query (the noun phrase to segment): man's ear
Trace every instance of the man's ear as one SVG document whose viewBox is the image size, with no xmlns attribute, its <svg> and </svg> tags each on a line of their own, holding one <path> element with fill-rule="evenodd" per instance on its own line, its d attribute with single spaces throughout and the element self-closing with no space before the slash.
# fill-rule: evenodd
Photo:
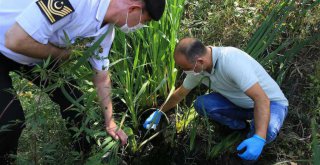
<svg viewBox="0 0 320 165">
<path fill-rule="evenodd" d="M 136 10 L 139 11 L 141 11 L 141 7 L 138 5 L 132 5 L 130 6 L 128 11 L 130 12 L 128 13 L 131 13 Z"/>
<path fill-rule="evenodd" d="M 205 61 L 204 57 L 198 57 L 197 60 L 199 64 L 204 64 L 205 62 Z"/>
<path fill-rule="evenodd" d="M 130 4 L 129 11 L 130 13 L 135 10 L 137 10 L 141 11 L 142 8 L 143 10 L 144 4 L 141 0 L 129 0 L 130 2 L 129 6 Z"/>
</svg>

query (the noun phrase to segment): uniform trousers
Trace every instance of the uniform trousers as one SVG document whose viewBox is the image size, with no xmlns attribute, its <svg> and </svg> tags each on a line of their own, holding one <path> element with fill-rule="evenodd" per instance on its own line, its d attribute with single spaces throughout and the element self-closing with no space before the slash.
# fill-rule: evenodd
<svg viewBox="0 0 320 165">
<path fill-rule="evenodd" d="M 20 64 L 6 57 L 0 53 L 0 164 L 10 164 L 11 160 L 9 156 L 11 154 L 17 154 L 18 141 L 23 129 L 25 128 L 25 115 L 22 107 L 19 101 L 15 92 L 12 92 L 13 87 L 11 77 L 9 76 L 9 72 L 15 72 L 26 78 L 34 84 L 39 86 L 40 84 L 45 86 L 50 83 L 40 80 L 39 75 L 35 75 L 32 72 L 33 66 L 29 66 Z M 83 119 L 83 114 L 81 114 L 77 111 L 69 107 L 73 105 L 66 98 L 62 93 L 61 88 L 58 88 L 48 92 L 51 99 L 60 106 L 60 111 L 62 118 L 66 120 L 66 125 L 72 137 L 76 133 L 69 128 L 76 126 L 79 128 Z M 79 151 L 88 152 L 90 149 L 90 145 L 85 139 L 85 135 L 80 135 L 80 138 L 74 139 L 72 145 L 75 150 Z M 75 100 L 81 96 L 83 93 L 72 85 L 64 85 L 66 90 Z M 75 80 L 68 82 L 71 84 L 75 84 Z"/>
</svg>

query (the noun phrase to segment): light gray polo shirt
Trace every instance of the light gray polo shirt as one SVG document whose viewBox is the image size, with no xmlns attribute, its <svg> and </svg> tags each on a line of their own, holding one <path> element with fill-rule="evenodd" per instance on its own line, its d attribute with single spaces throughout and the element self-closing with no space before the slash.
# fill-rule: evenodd
<svg viewBox="0 0 320 165">
<path fill-rule="evenodd" d="M 277 102 L 285 106 L 288 106 L 288 101 L 281 90 L 279 86 L 271 77 L 261 65 L 254 59 L 242 50 L 232 47 L 211 47 L 212 51 L 213 63 L 214 65 L 211 73 L 205 72 L 202 74 L 196 76 L 194 75 L 188 74 L 183 82 L 183 86 L 187 89 L 192 89 L 196 87 L 199 83 L 203 83 L 215 91 L 219 93 L 236 105 L 243 108 L 253 108 L 254 104 L 253 100 L 244 93 L 256 83 L 257 81 L 271 101 Z"/>
</svg>

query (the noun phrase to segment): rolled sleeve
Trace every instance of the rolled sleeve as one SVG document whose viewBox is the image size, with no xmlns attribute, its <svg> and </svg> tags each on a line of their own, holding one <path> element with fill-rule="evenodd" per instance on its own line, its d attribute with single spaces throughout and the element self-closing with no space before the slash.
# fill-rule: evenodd
<svg viewBox="0 0 320 165">
<path fill-rule="evenodd" d="M 191 90 L 196 87 L 200 83 L 201 79 L 202 76 L 198 75 L 199 76 L 187 75 L 185 79 L 184 78 L 183 87 L 189 90 Z"/>
<path fill-rule="evenodd" d="M 114 27 L 110 27 L 113 28 L 109 34 L 107 34 L 106 38 L 103 40 L 101 44 L 102 52 L 96 53 L 98 55 L 92 56 L 88 59 L 88 60 L 91 65 L 94 69 L 102 71 L 104 70 L 108 70 L 110 66 L 110 62 L 108 58 L 109 53 L 112 46 L 113 40 L 114 40 L 115 32 Z M 96 41 L 102 36 L 97 36 L 95 40 Z"/>
</svg>

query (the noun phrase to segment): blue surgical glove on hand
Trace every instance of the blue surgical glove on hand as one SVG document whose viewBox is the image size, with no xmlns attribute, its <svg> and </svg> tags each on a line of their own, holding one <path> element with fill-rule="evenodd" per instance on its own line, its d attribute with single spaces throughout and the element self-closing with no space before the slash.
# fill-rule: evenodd
<svg viewBox="0 0 320 165">
<path fill-rule="evenodd" d="M 254 136 L 243 141 L 237 148 L 238 152 L 239 151 L 245 148 L 247 149 L 242 153 L 237 155 L 241 158 L 247 160 L 257 160 L 259 157 L 261 153 L 266 142 L 267 141 L 258 135 L 256 133 Z"/>
<path fill-rule="evenodd" d="M 151 125 L 153 126 L 150 128 L 155 129 L 156 129 L 157 125 L 158 125 L 162 115 L 162 112 L 161 111 L 157 109 L 157 110 L 150 115 L 146 120 L 143 125 L 143 126 L 145 129 L 149 129 Z"/>
</svg>

